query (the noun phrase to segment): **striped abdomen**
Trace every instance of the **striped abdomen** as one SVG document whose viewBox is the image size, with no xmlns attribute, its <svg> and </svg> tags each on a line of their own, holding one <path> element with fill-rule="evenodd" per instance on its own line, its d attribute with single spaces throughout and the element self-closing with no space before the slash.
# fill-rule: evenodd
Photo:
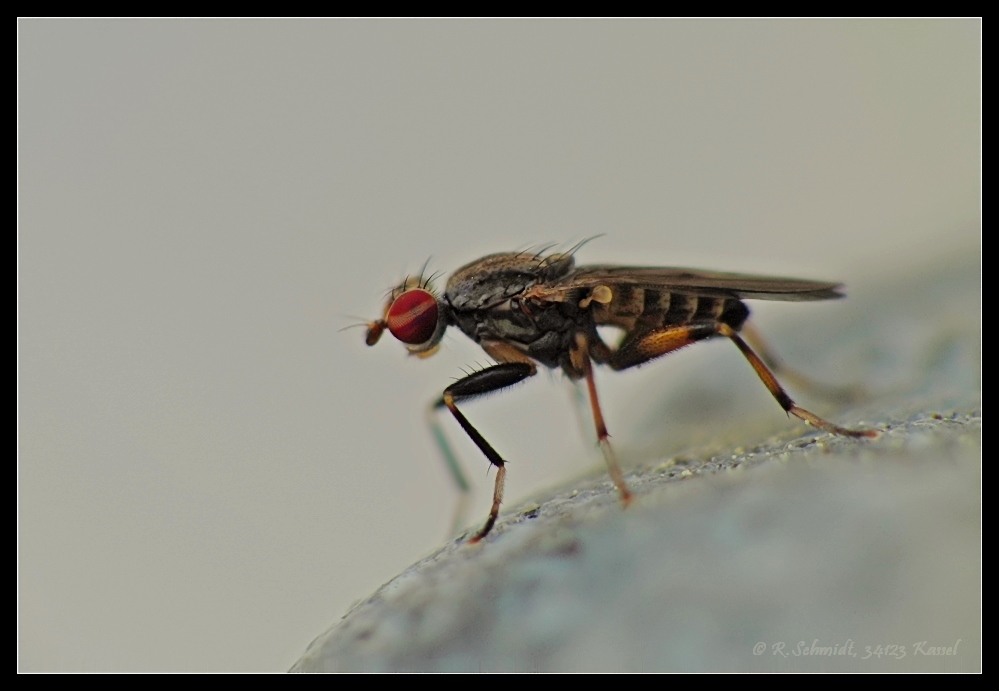
<svg viewBox="0 0 999 691">
<path fill-rule="evenodd" d="M 702 324 L 715 324 L 720 321 L 737 330 L 742 326 L 749 314 L 748 308 L 738 298 L 701 295 L 619 284 L 612 289 L 612 300 L 608 303 L 592 303 L 591 313 L 597 326 L 616 326 L 627 332 L 659 330 L 666 327 Z"/>
</svg>

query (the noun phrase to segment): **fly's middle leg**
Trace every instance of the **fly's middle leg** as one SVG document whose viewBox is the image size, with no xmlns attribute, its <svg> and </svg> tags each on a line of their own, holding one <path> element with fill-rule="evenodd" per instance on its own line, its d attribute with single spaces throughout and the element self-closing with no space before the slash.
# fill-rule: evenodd
<svg viewBox="0 0 999 691">
<path fill-rule="evenodd" d="M 572 363 L 575 369 L 583 372 L 586 381 L 598 442 L 611 478 L 619 493 L 622 503 L 627 506 L 632 499 L 632 495 L 625 481 L 614 453 L 609 441 L 609 436 L 600 406 L 595 384 L 588 340 L 584 334 L 576 334 L 575 347 L 571 353 Z"/>
</svg>

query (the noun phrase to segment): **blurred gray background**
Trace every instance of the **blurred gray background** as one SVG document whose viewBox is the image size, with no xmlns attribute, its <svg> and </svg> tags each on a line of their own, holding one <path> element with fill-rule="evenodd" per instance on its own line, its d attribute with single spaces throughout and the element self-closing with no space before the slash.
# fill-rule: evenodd
<svg viewBox="0 0 999 691">
<path fill-rule="evenodd" d="M 390 337 L 369 351 L 361 329 L 338 330 L 378 315 L 385 290 L 432 257 L 429 270 L 448 272 L 483 254 L 604 234 L 580 251 L 578 261 L 681 265 L 839 280 L 862 287 L 914 274 L 937 259 L 979 251 L 981 208 L 981 22 L 977 20 L 787 21 L 119 21 L 23 20 L 18 22 L 18 416 L 19 669 L 27 671 L 204 670 L 284 670 L 354 602 L 444 541 L 457 499 L 423 422 L 424 405 L 465 368 L 487 358 L 458 333 L 429 361 L 410 359 Z M 467 414 L 511 461 L 507 491 L 512 501 L 600 464 L 560 377 L 543 375 L 512 391 L 466 406 Z M 634 372 L 597 376 L 609 425 L 623 455 L 634 462 L 643 414 L 692 363 L 739 355 L 705 345 Z M 478 524 L 488 505 L 487 464 L 450 421 L 444 423 L 477 488 L 468 521 Z M 758 325 L 836 313 L 846 302 L 817 306 L 760 304 Z M 793 362 L 794 344 L 773 344 Z"/>
</svg>

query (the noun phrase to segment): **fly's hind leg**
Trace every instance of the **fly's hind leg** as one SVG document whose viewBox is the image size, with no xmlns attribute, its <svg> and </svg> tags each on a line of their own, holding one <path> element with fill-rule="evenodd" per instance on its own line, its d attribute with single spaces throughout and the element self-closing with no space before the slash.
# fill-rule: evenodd
<svg viewBox="0 0 999 691">
<path fill-rule="evenodd" d="M 612 368 L 619 370 L 635 366 L 669 353 L 701 340 L 723 336 L 733 341 L 743 354 L 772 395 L 786 412 L 815 427 L 834 434 L 851 437 L 875 437 L 878 433 L 872 430 L 853 430 L 836 425 L 797 405 L 786 392 L 763 360 L 739 335 L 732 327 L 724 323 L 716 322 L 652 329 L 642 333 L 629 336 L 611 356 L 609 362 Z"/>
<path fill-rule="evenodd" d="M 772 372 L 763 361 L 738 334 L 735 330 L 726 324 L 717 324 L 718 334 L 726 337 L 733 341 L 746 358 L 770 392 L 785 411 L 813 426 L 828 432 L 849 437 L 876 437 L 878 433 L 873 430 L 853 430 L 839 426 L 825 420 L 796 404 L 781 386 Z"/>
<path fill-rule="evenodd" d="M 812 393 L 830 400 L 846 403 L 859 401 L 867 397 L 863 387 L 856 385 L 834 385 L 818 381 L 807 375 L 785 364 L 776 354 L 760 333 L 752 324 L 747 322 L 740 329 L 740 335 L 760 357 L 772 372 L 779 375 L 794 388 Z"/>
</svg>

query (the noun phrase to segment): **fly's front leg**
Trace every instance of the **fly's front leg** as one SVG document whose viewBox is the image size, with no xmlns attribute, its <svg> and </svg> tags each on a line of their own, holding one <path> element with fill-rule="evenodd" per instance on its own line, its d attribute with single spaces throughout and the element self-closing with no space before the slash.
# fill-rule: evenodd
<svg viewBox="0 0 999 691">
<path fill-rule="evenodd" d="M 450 538 L 456 534 L 465 517 L 471 487 L 447 438 L 440 424 L 438 412 L 441 408 L 445 407 L 442 399 L 438 399 L 427 408 L 426 420 L 432 436 L 445 463 L 452 480 L 461 495 L 454 513 L 450 531 L 446 537 Z"/>
<path fill-rule="evenodd" d="M 501 363 L 466 376 L 445 389 L 442 396 L 435 404 L 435 408 L 447 407 L 462 428 L 497 470 L 492 506 L 486 522 L 480 531 L 472 538 L 471 542 L 478 542 L 491 530 L 497 518 L 502 500 L 506 470 L 504 460 L 469 421 L 456 405 L 457 401 L 472 398 L 510 386 L 536 373 L 534 363 L 517 361 Z M 458 467 L 449 449 L 445 453 L 449 466 Z M 438 427 L 435 433 L 439 442 L 444 438 Z M 457 476 L 463 478 L 458 470 Z"/>
</svg>

